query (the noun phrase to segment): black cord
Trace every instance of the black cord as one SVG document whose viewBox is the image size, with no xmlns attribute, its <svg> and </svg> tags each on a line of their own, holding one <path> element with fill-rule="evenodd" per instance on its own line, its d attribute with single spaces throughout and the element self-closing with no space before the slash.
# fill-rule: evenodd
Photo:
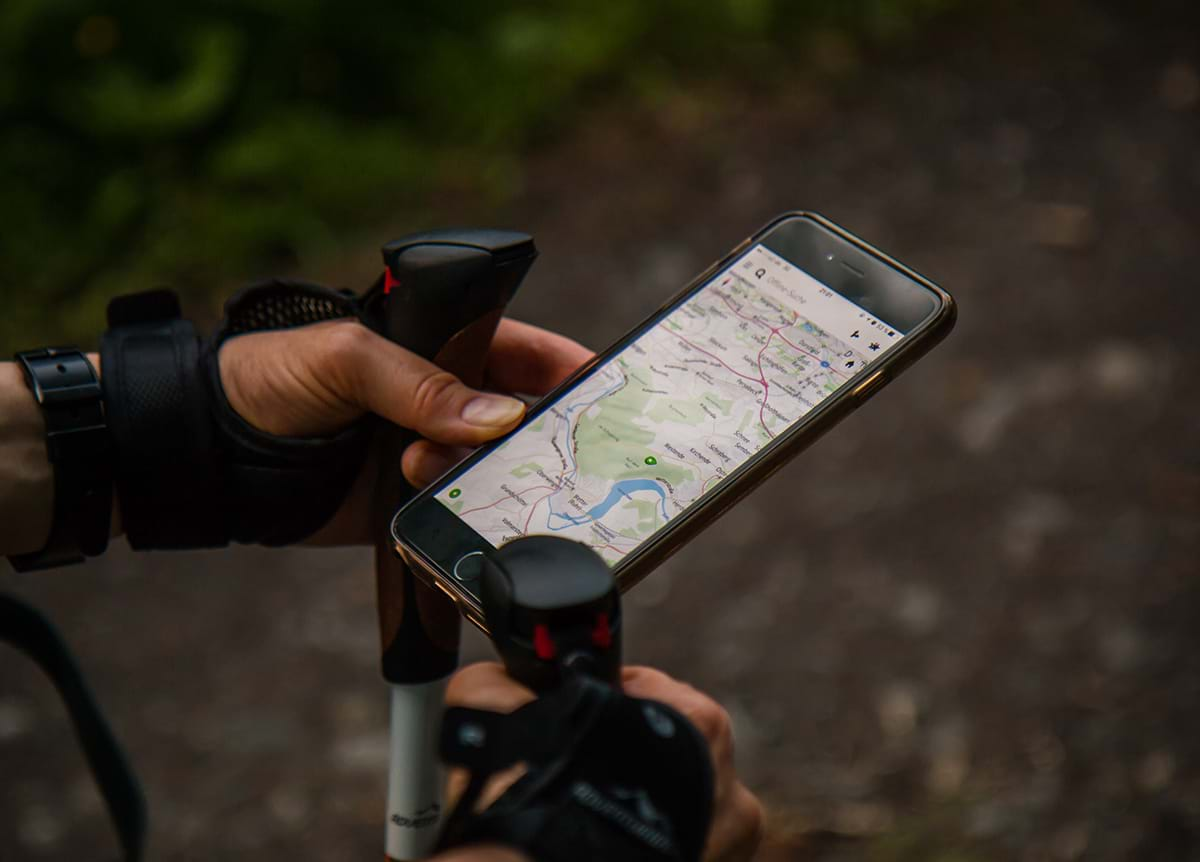
<svg viewBox="0 0 1200 862">
<path fill-rule="evenodd" d="M 67 708 L 92 773 L 104 799 L 124 852 L 126 862 L 138 862 L 142 859 L 147 821 L 146 805 L 142 790 L 117 739 L 113 734 L 69 649 L 53 625 L 36 609 L 15 597 L 0 592 L 0 641 L 6 641 L 31 658 L 51 680 Z"/>
</svg>

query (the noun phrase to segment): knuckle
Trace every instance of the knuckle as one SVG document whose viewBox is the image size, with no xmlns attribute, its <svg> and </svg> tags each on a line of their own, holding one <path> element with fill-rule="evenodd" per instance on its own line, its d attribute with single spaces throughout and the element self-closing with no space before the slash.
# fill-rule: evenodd
<svg viewBox="0 0 1200 862">
<path fill-rule="evenodd" d="M 351 389 L 357 378 L 357 373 L 364 344 L 364 335 L 370 332 L 357 323 L 341 322 L 326 324 L 321 336 L 322 353 L 328 366 L 327 370 L 334 380 L 339 381 L 345 389 Z"/>
<path fill-rule="evenodd" d="M 651 696 L 655 693 L 661 693 L 671 688 L 675 682 L 671 677 L 662 671 L 648 666 L 635 665 L 624 668 L 623 672 L 626 684 L 634 686 L 640 691 L 649 692 L 644 696 Z"/>
<path fill-rule="evenodd" d="M 686 714 L 701 733 L 714 747 L 732 740 L 732 727 L 729 713 L 719 704 L 707 697 L 701 696 L 691 705 Z"/>
<path fill-rule="evenodd" d="M 425 416 L 432 415 L 445 408 L 450 397 L 459 384 L 458 379 L 452 374 L 446 371 L 438 370 L 429 373 L 420 379 L 413 388 L 410 407 L 416 416 Z"/>
<path fill-rule="evenodd" d="M 741 827 L 741 831 L 744 841 L 752 847 L 760 843 L 764 835 L 766 822 L 765 809 L 760 799 L 743 786 L 739 786 L 736 814 Z"/>
<path fill-rule="evenodd" d="M 448 683 L 445 698 L 446 702 L 450 704 L 465 704 L 478 689 L 492 683 L 498 675 L 503 677 L 503 670 L 497 663 L 482 661 L 468 665 L 455 672 Z"/>
<path fill-rule="evenodd" d="M 358 323 L 346 321 L 338 321 L 325 324 L 325 330 L 323 334 L 325 347 L 330 359 L 336 363 L 354 363 L 360 354 L 364 335 L 368 331 Z"/>
</svg>

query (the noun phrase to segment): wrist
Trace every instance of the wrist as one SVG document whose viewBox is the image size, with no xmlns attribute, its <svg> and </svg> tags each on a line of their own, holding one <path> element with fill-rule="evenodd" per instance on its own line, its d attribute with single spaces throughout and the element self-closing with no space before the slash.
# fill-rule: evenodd
<svg viewBox="0 0 1200 862">
<path fill-rule="evenodd" d="M 112 492 L 112 512 L 110 522 L 109 538 L 115 538 L 121 536 L 123 532 L 121 522 L 119 500 L 115 483 Z M 99 353 L 90 352 L 86 355 L 95 369 L 97 377 L 102 379 L 103 375 L 101 364 L 101 357 Z"/>
<path fill-rule="evenodd" d="M 2 489 L 3 517 L 0 526 L 0 544 L 5 554 L 27 553 L 43 547 L 50 534 L 54 496 L 54 476 L 45 441 L 45 423 L 36 401 L 25 381 L 22 369 L 16 362 L 2 362 L 0 366 L 0 414 L 5 418 L 0 433 L 0 449 L 3 453 L 2 469 L 5 475 Z"/>
</svg>

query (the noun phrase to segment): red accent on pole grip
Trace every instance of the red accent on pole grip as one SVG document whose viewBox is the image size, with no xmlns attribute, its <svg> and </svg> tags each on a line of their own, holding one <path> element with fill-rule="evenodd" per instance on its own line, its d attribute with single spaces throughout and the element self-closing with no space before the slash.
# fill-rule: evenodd
<svg viewBox="0 0 1200 862">
<path fill-rule="evenodd" d="M 606 613 L 601 612 L 597 614 L 594 627 L 592 633 L 592 641 L 594 646 L 601 649 L 607 649 L 611 646 L 612 638 L 608 617 Z"/>
<path fill-rule="evenodd" d="M 392 288 L 398 286 L 400 282 L 392 274 L 389 268 L 385 269 L 384 290 L 384 294 L 387 295 L 391 293 Z"/>
<path fill-rule="evenodd" d="M 547 625 L 543 624 L 536 624 L 534 630 L 534 644 L 535 652 L 538 658 L 544 660 L 549 660 L 555 657 L 556 651 L 556 647 L 552 639 Z"/>
</svg>

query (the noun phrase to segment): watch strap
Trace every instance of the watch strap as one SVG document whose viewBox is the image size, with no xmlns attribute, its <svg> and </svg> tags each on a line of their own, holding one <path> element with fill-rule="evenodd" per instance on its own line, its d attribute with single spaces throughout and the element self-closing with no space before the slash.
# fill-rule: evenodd
<svg viewBox="0 0 1200 862">
<path fill-rule="evenodd" d="M 47 453 L 54 470 L 54 502 L 51 532 L 45 547 L 36 552 L 9 556 L 10 563 L 19 571 L 42 569 L 82 562 L 85 557 L 100 555 L 107 547 L 111 524 L 112 494 L 111 444 L 105 417 L 99 376 L 85 354 L 72 346 L 21 352 L 15 356 L 44 416 Z"/>
</svg>

